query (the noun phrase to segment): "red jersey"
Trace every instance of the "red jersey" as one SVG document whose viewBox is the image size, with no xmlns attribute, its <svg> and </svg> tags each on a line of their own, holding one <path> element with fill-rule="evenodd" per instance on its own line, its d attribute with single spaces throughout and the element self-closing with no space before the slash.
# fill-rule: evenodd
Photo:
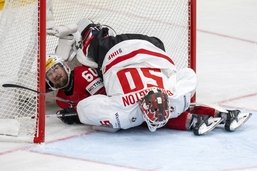
<svg viewBox="0 0 257 171">
<path fill-rule="evenodd" d="M 97 71 L 95 69 L 85 66 L 78 66 L 76 67 L 75 67 L 70 76 L 70 81 L 69 86 L 63 89 L 58 90 L 57 94 L 56 96 L 61 98 L 75 102 L 75 103 L 72 107 L 76 107 L 74 108 L 76 109 L 77 104 L 79 101 L 92 95 L 99 94 L 106 94 L 105 91 L 104 85 L 102 80 L 98 75 Z M 70 107 L 72 105 L 66 102 L 56 100 L 57 105 L 62 108 L 66 108 Z"/>
</svg>

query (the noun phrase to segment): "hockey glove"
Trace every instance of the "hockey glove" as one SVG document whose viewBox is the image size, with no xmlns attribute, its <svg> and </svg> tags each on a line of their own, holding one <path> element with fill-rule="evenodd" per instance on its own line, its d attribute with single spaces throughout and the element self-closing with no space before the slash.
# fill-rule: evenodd
<svg viewBox="0 0 257 171">
<path fill-rule="evenodd" d="M 81 124 L 80 120 L 79 119 L 78 115 L 74 109 L 72 108 L 65 108 L 65 109 L 57 111 L 57 113 L 56 113 L 58 118 L 62 121 L 67 124 Z"/>
</svg>

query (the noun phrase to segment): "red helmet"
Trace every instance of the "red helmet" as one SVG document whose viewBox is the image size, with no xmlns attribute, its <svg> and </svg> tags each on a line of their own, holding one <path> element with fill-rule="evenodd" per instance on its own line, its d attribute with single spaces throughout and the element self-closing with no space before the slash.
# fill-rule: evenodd
<svg viewBox="0 0 257 171">
<path fill-rule="evenodd" d="M 84 29 L 81 34 L 82 38 L 82 49 L 86 57 L 87 55 L 88 57 L 88 49 L 91 43 L 95 36 L 99 33 L 101 29 L 101 25 L 99 24 L 94 24 L 92 23 L 90 24 L 84 28 Z"/>
<path fill-rule="evenodd" d="M 161 89 L 153 89 L 144 97 L 139 101 L 139 105 L 141 110 L 143 113 L 144 120 L 145 120 L 147 124 L 150 131 L 153 132 L 157 130 L 155 129 L 162 127 L 168 122 L 170 115 L 168 97 L 168 95 L 160 90 Z"/>
</svg>

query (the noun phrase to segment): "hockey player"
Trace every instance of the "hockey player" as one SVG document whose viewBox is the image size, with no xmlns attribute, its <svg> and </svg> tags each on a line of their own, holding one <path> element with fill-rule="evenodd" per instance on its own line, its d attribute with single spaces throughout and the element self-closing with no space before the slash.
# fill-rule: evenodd
<svg viewBox="0 0 257 171">
<path fill-rule="evenodd" d="M 100 74 L 103 78 L 107 95 L 96 95 L 88 97 L 80 101 L 77 106 L 77 110 L 80 121 L 85 124 L 97 126 L 95 128 L 99 129 L 116 131 L 120 129 L 126 129 L 138 126 L 144 122 L 148 125 L 149 130 L 153 132 L 157 129 L 165 126 L 172 129 L 188 130 L 192 129 L 196 135 L 202 135 L 212 130 L 218 125 L 223 122 L 227 131 L 234 131 L 246 122 L 251 115 L 250 113 L 242 113 L 238 110 L 224 111 L 215 110 L 214 108 L 202 106 L 195 106 L 190 104 L 190 100 L 194 93 L 196 88 L 197 82 L 196 76 L 193 70 L 187 68 L 178 72 L 170 56 L 166 53 L 163 44 L 158 38 L 137 34 L 124 34 L 113 36 L 109 34 L 107 27 L 102 28 L 101 25 L 92 23 L 81 29 L 80 27 L 81 42 L 80 49 L 77 49 L 77 55 L 84 65 L 89 64 L 93 67 L 97 66 Z"/>
<path fill-rule="evenodd" d="M 63 61 L 63 59 L 56 55 L 48 55 L 46 62 L 46 81 L 48 86 L 48 90 L 58 90 L 56 96 L 60 99 L 66 99 L 62 101 L 56 100 L 57 105 L 63 110 L 57 111 L 57 115 L 59 119 L 68 124 L 76 123 L 80 123 L 80 122 L 76 113 L 76 108 L 77 104 L 80 100 L 95 94 L 106 94 L 105 91 L 102 80 L 98 75 L 95 69 L 85 66 L 77 66 L 71 71 L 70 67 Z"/>
</svg>

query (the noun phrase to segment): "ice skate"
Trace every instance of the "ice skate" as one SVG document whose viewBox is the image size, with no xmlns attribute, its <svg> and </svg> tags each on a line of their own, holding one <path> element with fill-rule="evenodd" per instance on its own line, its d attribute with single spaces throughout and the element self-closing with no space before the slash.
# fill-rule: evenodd
<svg viewBox="0 0 257 171">
<path fill-rule="evenodd" d="M 225 124 L 225 130 L 230 132 L 234 131 L 244 124 L 251 116 L 253 114 L 249 113 L 243 113 L 239 110 L 228 110 L 228 113 L 222 113 L 222 115 L 221 115 L 224 120 Z"/>
<path fill-rule="evenodd" d="M 195 135 L 202 135 L 207 133 L 215 128 L 222 120 L 222 118 L 220 117 L 215 117 L 204 115 L 195 115 L 194 113 L 191 124 L 191 128 L 193 131 Z"/>
</svg>

